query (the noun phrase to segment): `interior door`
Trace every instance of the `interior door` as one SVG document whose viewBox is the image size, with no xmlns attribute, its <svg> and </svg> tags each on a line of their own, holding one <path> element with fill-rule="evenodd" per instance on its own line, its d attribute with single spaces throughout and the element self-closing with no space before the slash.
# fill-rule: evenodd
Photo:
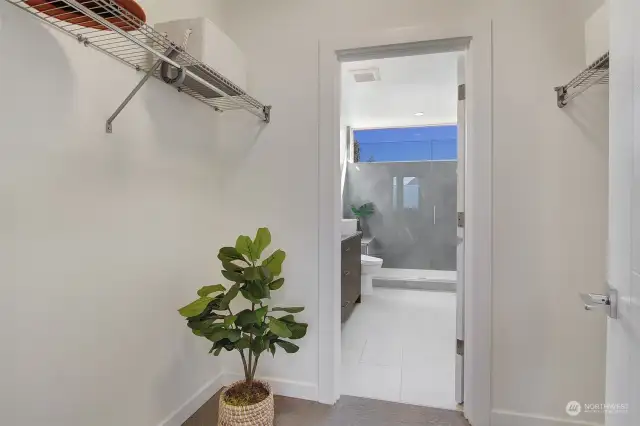
<svg viewBox="0 0 640 426">
<path fill-rule="evenodd" d="M 640 426 L 640 115 L 640 6 L 638 0 L 611 0 L 610 9 L 611 49 L 610 102 L 610 167 L 609 186 L 610 194 L 609 217 L 609 244 L 608 275 L 609 285 L 618 292 L 619 307 L 617 319 L 608 318 L 606 399 L 607 405 L 606 426 Z"/>
<path fill-rule="evenodd" d="M 458 60 L 458 124 L 457 195 L 458 223 L 457 232 L 458 243 L 456 252 L 457 256 L 457 282 L 456 289 L 457 293 L 456 336 L 456 372 L 455 397 L 458 404 L 463 404 L 464 386 L 464 281 L 464 259 L 465 247 L 464 240 L 465 230 L 464 226 L 465 198 L 465 177 L 466 121 L 466 97 L 465 74 L 465 55 L 461 54 Z"/>
</svg>

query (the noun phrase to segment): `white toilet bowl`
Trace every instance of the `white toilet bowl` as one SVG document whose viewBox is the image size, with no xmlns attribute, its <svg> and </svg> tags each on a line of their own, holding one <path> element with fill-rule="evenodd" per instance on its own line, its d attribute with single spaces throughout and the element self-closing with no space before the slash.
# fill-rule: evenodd
<svg viewBox="0 0 640 426">
<path fill-rule="evenodd" d="M 381 268 L 383 263 L 383 259 L 378 258 L 366 255 L 361 255 L 361 293 L 364 295 L 371 295 L 373 292 L 373 286 L 372 281 L 373 279 Z"/>
</svg>

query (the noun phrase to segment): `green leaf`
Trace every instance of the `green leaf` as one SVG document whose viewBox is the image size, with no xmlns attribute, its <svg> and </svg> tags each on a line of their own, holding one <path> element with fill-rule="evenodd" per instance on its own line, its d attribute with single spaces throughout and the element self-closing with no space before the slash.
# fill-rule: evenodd
<svg viewBox="0 0 640 426">
<path fill-rule="evenodd" d="M 249 309 L 247 309 L 238 313 L 236 322 L 235 322 L 237 326 L 242 327 L 252 324 L 259 323 L 255 312 Z"/>
<path fill-rule="evenodd" d="M 224 325 L 227 327 L 229 327 L 234 324 L 237 318 L 237 315 L 230 315 L 224 318 Z"/>
<path fill-rule="evenodd" d="M 263 299 L 270 299 L 271 297 L 270 292 L 271 294 L 271 291 L 268 284 L 268 280 L 267 282 L 259 282 L 260 287 L 263 294 Z"/>
<path fill-rule="evenodd" d="M 252 253 L 255 257 L 254 261 L 255 260 L 259 259 L 263 251 L 271 242 L 271 234 L 268 228 L 259 228 L 255 238 L 252 245 Z"/>
<path fill-rule="evenodd" d="M 306 308 L 302 307 L 290 307 L 286 308 L 276 307 L 272 309 L 272 312 L 282 311 L 284 312 L 291 313 L 293 314 L 302 312 Z"/>
<path fill-rule="evenodd" d="M 223 348 L 223 347 L 221 346 L 217 348 L 214 353 L 214 356 L 219 356 L 220 353 Z"/>
<path fill-rule="evenodd" d="M 220 292 L 224 292 L 226 289 L 223 285 L 219 284 L 217 285 L 211 285 L 202 287 L 197 293 L 199 297 L 205 297 L 212 293 Z"/>
<path fill-rule="evenodd" d="M 293 315 L 286 315 L 284 316 L 278 318 L 278 319 L 284 322 L 291 323 L 295 323 Z"/>
<path fill-rule="evenodd" d="M 255 267 L 249 267 L 244 269 L 243 278 L 244 276 L 244 281 L 251 281 L 260 280 L 259 268 Z"/>
<path fill-rule="evenodd" d="M 244 268 L 237 265 L 229 261 L 222 261 L 223 268 L 227 271 L 231 272 L 235 272 L 242 273 L 242 272 Z"/>
<path fill-rule="evenodd" d="M 193 329 L 191 330 L 193 334 L 197 336 L 202 337 L 203 335 L 202 331 L 201 331 L 198 329 Z"/>
<path fill-rule="evenodd" d="M 308 324 L 304 323 L 286 323 L 288 328 L 292 333 L 290 339 L 294 339 L 295 340 L 303 338 L 307 333 L 308 325 Z"/>
<path fill-rule="evenodd" d="M 262 323 L 268 311 L 268 306 L 264 306 L 264 307 L 257 309 L 255 312 L 256 317 L 258 321 L 258 323 Z"/>
<path fill-rule="evenodd" d="M 224 277 L 230 281 L 238 283 L 240 283 L 244 282 L 244 278 L 242 274 L 237 272 L 232 272 L 224 270 L 221 272 Z"/>
<path fill-rule="evenodd" d="M 267 298 L 267 295 L 265 291 L 265 286 L 261 285 L 260 282 L 253 281 L 249 281 L 246 287 L 251 296 L 257 299 Z"/>
<path fill-rule="evenodd" d="M 189 304 L 178 310 L 179 313 L 184 317 L 193 317 L 199 315 L 206 309 L 209 304 L 214 299 L 207 297 L 201 297 L 201 298 Z"/>
<path fill-rule="evenodd" d="M 238 342 L 241 339 L 242 335 L 241 331 L 239 330 L 228 330 L 227 337 L 232 343 Z"/>
<path fill-rule="evenodd" d="M 270 290 L 277 290 L 281 288 L 284 283 L 285 279 L 284 278 L 280 278 L 270 283 L 269 286 Z"/>
<path fill-rule="evenodd" d="M 275 334 L 280 337 L 287 338 L 291 337 L 292 333 L 287 327 L 285 323 L 273 317 L 269 317 L 270 321 L 269 322 L 269 329 Z"/>
<path fill-rule="evenodd" d="M 224 247 L 219 250 L 218 258 L 222 261 L 226 261 L 230 262 L 235 260 L 239 260 L 248 263 L 244 257 L 233 247 Z"/>
<path fill-rule="evenodd" d="M 259 272 L 260 278 L 264 283 L 270 283 L 273 279 L 273 274 L 269 268 L 262 266 L 259 268 Z"/>
<path fill-rule="evenodd" d="M 269 348 L 271 353 L 273 357 L 275 357 L 276 349 L 275 345 L 273 344 L 275 343 L 270 343 Z"/>
<path fill-rule="evenodd" d="M 229 308 L 227 307 L 222 308 L 220 305 L 223 299 L 224 299 L 225 293 L 219 293 L 214 299 L 214 301 L 208 306 L 210 307 L 212 311 L 225 311 Z M 217 315 L 219 314 L 215 314 L 213 315 Z M 222 319 L 224 316 L 223 314 Z"/>
<path fill-rule="evenodd" d="M 217 329 L 217 330 L 207 336 L 207 339 L 215 343 L 223 339 L 224 339 L 228 338 L 229 330 L 221 329 Z"/>
<path fill-rule="evenodd" d="M 237 295 L 239 291 L 239 286 L 238 284 L 234 284 L 227 292 L 224 296 L 222 300 L 220 302 L 220 306 L 221 310 L 225 310 L 228 309 L 230 303 Z"/>
<path fill-rule="evenodd" d="M 248 335 L 244 335 L 241 339 L 236 342 L 235 345 L 236 349 L 242 350 L 247 349 L 250 347 L 250 339 Z"/>
<path fill-rule="evenodd" d="M 244 298 L 255 304 L 260 304 L 261 302 L 260 298 L 257 298 L 251 295 L 251 293 L 246 289 L 240 289 L 241 293 Z"/>
<path fill-rule="evenodd" d="M 281 250 L 276 250 L 275 252 L 262 262 L 262 266 L 264 266 L 268 268 L 274 276 L 279 276 L 282 270 L 282 265 L 286 257 L 286 253 Z"/>
<path fill-rule="evenodd" d="M 253 339 L 251 346 L 251 349 L 254 354 L 257 355 L 261 354 L 265 350 L 267 349 L 267 345 L 264 340 L 261 336 L 258 336 Z"/>
<path fill-rule="evenodd" d="M 282 340 L 279 339 L 275 341 L 275 344 L 279 345 L 281 347 L 288 353 L 294 353 L 298 352 L 299 348 L 298 346 L 292 343 Z"/>
<path fill-rule="evenodd" d="M 243 255 L 248 257 L 252 261 L 258 260 L 252 253 L 252 249 L 253 243 L 250 237 L 241 235 L 237 239 L 235 247 L 238 252 Z"/>
<path fill-rule="evenodd" d="M 187 324 L 189 328 L 194 329 L 200 330 L 204 332 L 208 331 L 216 325 L 222 325 L 220 324 L 214 324 L 215 319 L 209 319 L 205 320 L 202 320 L 188 321 Z"/>
<path fill-rule="evenodd" d="M 263 325 L 259 325 L 255 323 L 244 327 L 242 330 L 244 333 L 248 333 L 253 335 L 256 336 L 262 336 L 267 328 L 267 327 L 269 327 L 264 324 Z"/>
</svg>

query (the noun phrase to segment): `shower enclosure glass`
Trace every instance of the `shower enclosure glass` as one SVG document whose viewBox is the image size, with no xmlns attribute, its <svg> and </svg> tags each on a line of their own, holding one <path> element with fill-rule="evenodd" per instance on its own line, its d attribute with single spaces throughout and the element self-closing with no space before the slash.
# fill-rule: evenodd
<svg viewBox="0 0 640 426">
<path fill-rule="evenodd" d="M 358 206 L 369 202 L 374 204 L 375 213 L 361 223 L 364 236 L 373 238 L 368 251 L 371 256 L 382 258 L 384 262 L 379 279 L 406 281 L 435 280 L 451 283 L 449 290 L 455 289 L 456 252 L 457 242 L 457 165 L 456 161 L 457 131 L 456 125 L 413 128 L 361 130 L 354 132 L 354 139 L 358 145 L 361 162 L 348 163 L 344 193 L 344 215 L 349 218 L 352 205 Z"/>
</svg>

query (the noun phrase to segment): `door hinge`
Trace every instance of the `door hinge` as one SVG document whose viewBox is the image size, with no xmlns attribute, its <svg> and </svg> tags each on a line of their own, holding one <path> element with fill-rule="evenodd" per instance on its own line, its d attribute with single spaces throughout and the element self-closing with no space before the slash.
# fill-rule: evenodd
<svg viewBox="0 0 640 426">
<path fill-rule="evenodd" d="M 459 212 L 457 213 L 458 221 L 458 227 L 460 228 L 464 228 L 465 226 L 465 212 Z"/>
<path fill-rule="evenodd" d="M 466 100 L 466 84 L 462 84 L 458 86 L 458 99 L 459 101 Z"/>
<path fill-rule="evenodd" d="M 456 344 L 456 351 L 457 355 L 464 356 L 464 340 L 457 339 Z"/>
</svg>

